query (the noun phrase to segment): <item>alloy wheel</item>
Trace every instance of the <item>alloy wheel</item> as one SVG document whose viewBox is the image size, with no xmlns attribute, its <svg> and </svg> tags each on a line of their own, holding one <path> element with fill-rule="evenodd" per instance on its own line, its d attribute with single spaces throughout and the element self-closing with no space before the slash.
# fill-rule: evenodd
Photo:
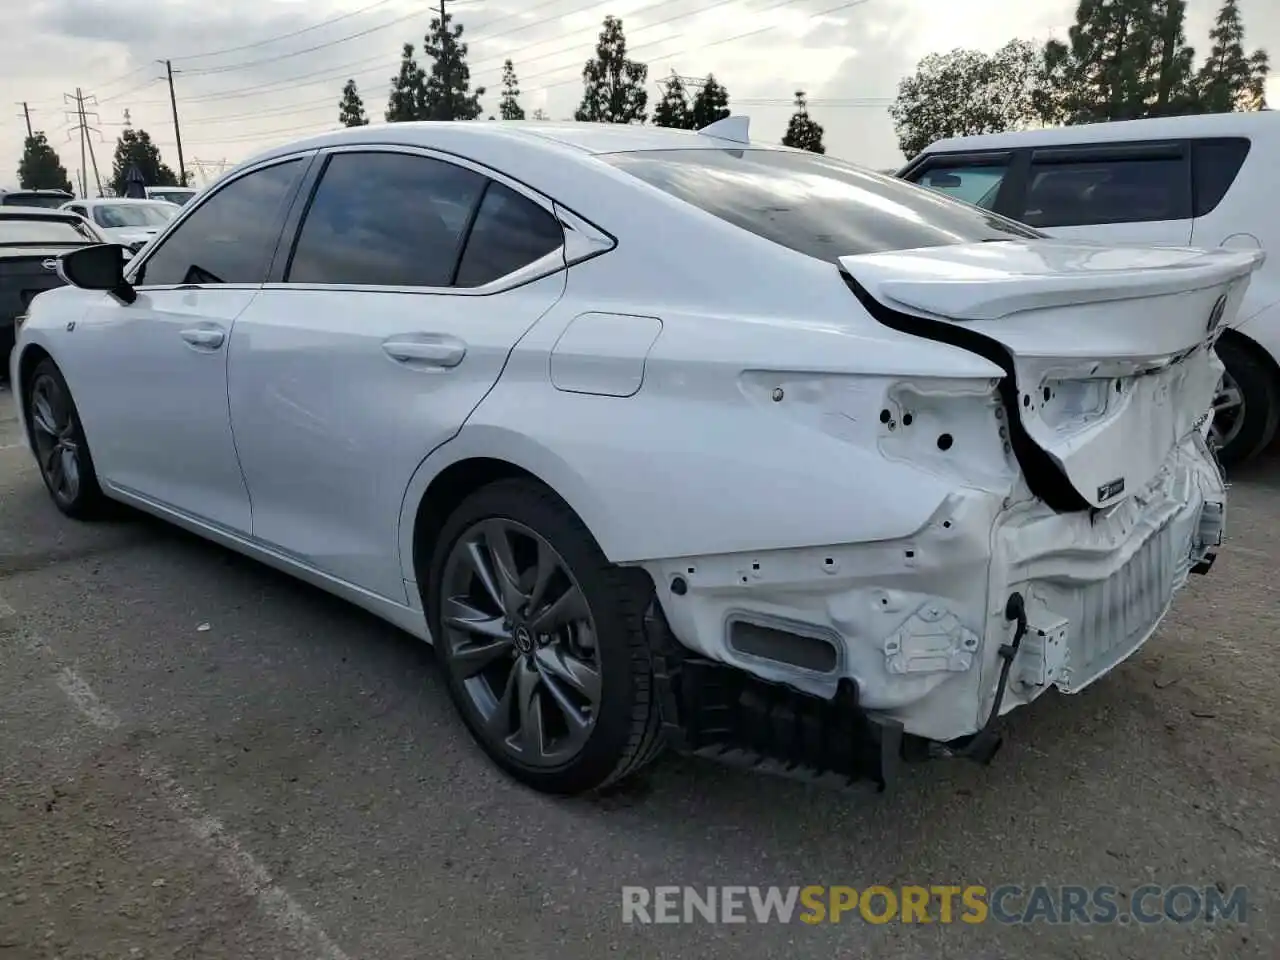
<svg viewBox="0 0 1280 960">
<path fill-rule="evenodd" d="M 490 518 L 470 526 L 456 541 L 443 565 L 440 620 L 447 650 L 446 664 L 465 693 L 465 700 L 495 744 L 514 759 L 533 767 L 555 767 L 571 761 L 584 747 L 598 719 L 602 690 L 596 624 L 584 592 L 563 558 L 547 540 L 532 529 L 511 519 Z"/>
<path fill-rule="evenodd" d="M 74 502 L 80 493 L 82 473 L 81 449 L 77 439 L 78 434 L 76 420 L 70 401 L 58 383 L 51 376 L 43 375 L 34 384 L 31 395 L 33 438 L 38 462 L 47 484 L 55 497 L 65 505 Z"/>
<path fill-rule="evenodd" d="M 1213 401 L 1209 440 L 1219 451 L 1235 440 L 1244 425 L 1246 409 L 1243 391 L 1229 372 L 1223 374 Z"/>
</svg>

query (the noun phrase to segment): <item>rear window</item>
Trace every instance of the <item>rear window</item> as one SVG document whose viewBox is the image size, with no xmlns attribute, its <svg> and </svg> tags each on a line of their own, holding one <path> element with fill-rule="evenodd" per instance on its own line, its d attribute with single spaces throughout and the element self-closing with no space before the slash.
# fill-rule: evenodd
<svg viewBox="0 0 1280 960">
<path fill-rule="evenodd" d="M 72 219 L 33 217 L 29 219 L 5 216 L 0 218 L 0 245 L 31 244 L 35 245 L 48 244 L 84 244 L 101 242 L 84 224 Z"/>
<path fill-rule="evenodd" d="M 1192 157 L 1194 203 L 1193 216 L 1198 217 L 1206 216 L 1219 204 L 1234 181 L 1250 150 L 1250 140 L 1242 138 L 1198 141 L 1193 143 Z"/>
<path fill-rule="evenodd" d="M 599 158 L 711 214 L 783 246 L 834 263 L 838 257 L 972 242 L 1035 238 L 1042 235 L 1021 224 L 898 179 L 815 154 L 767 150 L 699 149 L 608 154 Z"/>
</svg>

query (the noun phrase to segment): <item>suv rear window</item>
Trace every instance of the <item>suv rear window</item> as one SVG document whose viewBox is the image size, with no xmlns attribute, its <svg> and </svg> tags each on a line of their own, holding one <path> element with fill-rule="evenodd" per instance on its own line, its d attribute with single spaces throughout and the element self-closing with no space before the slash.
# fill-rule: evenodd
<svg viewBox="0 0 1280 960">
<path fill-rule="evenodd" d="M 1036 238 L 1043 235 L 1021 224 L 887 175 L 876 173 L 822 155 L 774 150 L 690 149 L 606 154 L 600 159 L 709 213 L 778 244 L 819 259 L 835 262 L 838 257 L 971 242 Z"/>
<path fill-rule="evenodd" d="M 1210 213 L 1223 198 L 1234 181 L 1250 150 L 1250 140 L 1242 138 L 1216 140 L 1205 140 L 1193 142 L 1192 151 L 1192 167 L 1194 202 L 1193 217 L 1203 217 Z"/>
</svg>

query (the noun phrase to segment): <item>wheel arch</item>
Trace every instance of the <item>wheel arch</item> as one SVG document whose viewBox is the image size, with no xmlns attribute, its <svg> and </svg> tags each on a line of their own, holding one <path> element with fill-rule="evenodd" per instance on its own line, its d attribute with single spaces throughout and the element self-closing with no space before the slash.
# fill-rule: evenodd
<svg viewBox="0 0 1280 960">
<path fill-rule="evenodd" d="M 1280 363 L 1269 349 L 1248 333 L 1241 329 L 1232 327 L 1224 330 L 1219 339 L 1223 340 L 1234 341 L 1261 361 L 1271 376 L 1273 382 L 1280 390 Z"/>
<path fill-rule="evenodd" d="M 412 600 L 421 600 L 421 589 L 411 586 L 425 584 L 431 546 L 450 513 L 475 490 L 502 479 L 525 478 L 541 484 L 565 502 L 597 540 L 607 557 L 609 548 L 600 538 L 603 507 L 582 478 L 564 461 L 542 445 L 521 434 L 499 428 L 486 426 L 469 428 L 433 452 L 420 465 L 409 483 L 402 503 L 398 537 L 402 573 Z"/>
<path fill-rule="evenodd" d="M 17 367 L 17 380 L 13 385 L 15 403 L 24 435 L 29 445 L 32 441 L 30 420 L 26 406 L 26 399 L 35 369 L 42 361 L 47 360 L 57 365 L 51 354 L 39 343 L 31 343 L 22 347 Z"/>
</svg>

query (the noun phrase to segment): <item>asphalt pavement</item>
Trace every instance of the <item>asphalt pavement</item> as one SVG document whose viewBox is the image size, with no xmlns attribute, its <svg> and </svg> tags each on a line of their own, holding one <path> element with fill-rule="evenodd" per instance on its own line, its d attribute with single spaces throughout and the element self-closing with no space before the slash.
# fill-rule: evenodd
<svg viewBox="0 0 1280 960">
<path fill-rule="evenodd" d="M 1194 577 L 1157 637 L 1111 676 L 1077 696 L 1049 695 L 1006 722 L 1007 742 L 990 767 L 948 761 L 912 768 L 892 795 L 844 793 L 668 758 L 636 784 L 602 799 L 556 800 L 534 794 L 497 773 L 456 720 L 429 647 L 336 600 L 222 549 L 140 516 L 87 526 L 57 514 L 20 439 L 9 395 L 0 392 L 0 960 L 179 958 L 374 960 L 378 958 L 886 958 L 1274 958 L 1280 954 L 1280 609 L 1272 594 L 1280 567 L 1280 458 L 1233 476 L 1228 545 L 1208 577 Z M 1113 923 L 900 922 L 868 923 L 855 912 L 838 923 L 623 923 L 623 886 L 924 885 L 1115 887 L 1122 910 Z M 1122 922 L 1128 894 L 1146 884 L 1246 891 L 1246 915 L 1215 922 Z"/>
</svg>

